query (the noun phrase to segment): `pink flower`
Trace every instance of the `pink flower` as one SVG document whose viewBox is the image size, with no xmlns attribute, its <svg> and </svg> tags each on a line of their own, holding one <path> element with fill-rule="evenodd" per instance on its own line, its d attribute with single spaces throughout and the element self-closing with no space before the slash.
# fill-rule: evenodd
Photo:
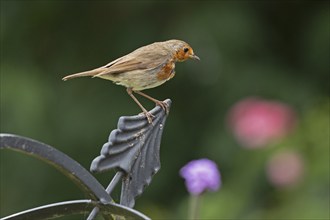
<svg viewBox="0 0 330 220">
<path fill-rule="evenodd" d="M 267 165 L 267 175 L 268 179 L 272 185 L 283 188 L 284 187 L 288 187 L 296 184 L 301 178 L 304 171 L 304 165 L 303 161 L 301 157 L 298 153 L 294 152 L 292 152 L 286 151 L 288 152 L 284 152 L 276 154 L 270 159 Z"/>
<path fill-rule="evenodd" d="M 286 104 L 274 101 L 269 101 L 256 98 L 248 98 L 239 102 L 233 106 L 229 113 L 228 122 L 237 140 L 244 146 L 250 148 L 259 148 L 264 146 L 275 140 L 281 139 L 290 132 L 293 127 L 295 120 L 295 115 L 292 109 L 288 106 Z"/>
</svg>

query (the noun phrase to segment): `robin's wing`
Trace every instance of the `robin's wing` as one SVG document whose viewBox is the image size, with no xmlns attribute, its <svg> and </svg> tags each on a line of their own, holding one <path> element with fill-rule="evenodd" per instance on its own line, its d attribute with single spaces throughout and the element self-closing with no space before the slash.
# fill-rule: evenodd
<svg viewBox="0 0 330 220">
<path fill-rule="evenodd" d="M 165 63 L 171 58 L 171 54 L 167 48 L 162 45 L 158 43 L 153 43 L 155 44 L 148 45 L 140 48 L 124 56 L 117 59 L 102 67 L 103 71 L 94 77 L 98 77 L 103 75 L 112 74 L 116 75 L 125 72 L 136 70 L 150 69 L 155 68 Z"/>
</svg>

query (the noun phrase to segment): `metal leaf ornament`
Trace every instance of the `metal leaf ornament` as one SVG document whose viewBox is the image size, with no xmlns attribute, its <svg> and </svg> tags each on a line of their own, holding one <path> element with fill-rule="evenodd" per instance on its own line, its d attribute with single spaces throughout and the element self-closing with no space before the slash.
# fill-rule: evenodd
<svg viewBox="0 0 330 220">
<path fill-rule="evenodd" d="M 159 106 L 157 106 L 149 112 L 154 116 L 152 123 L 149 123 L 144 115 L 126 116 L 119 117 L 118 128 L 112 131 L 109 136 L 108 142 L 103 145 L 100 156 L 96 157 L 91 164 L 91 172 L 102 172 L 115 169 L 122 174 L 122 186 L 120 204 L 130 207 L 134 206 L 136 197 L 143 193 L 145 187 L 149 185 L 153 176 L 160 168 L 160 159 L 159 155 L 161 138 L 167 116 L 166 112 Z M 165 102 L 169 110 L 171 103 L 171 99 L 166 99 Z M 109 185 L 110 189 L 114 187 Z"/>
</svg>

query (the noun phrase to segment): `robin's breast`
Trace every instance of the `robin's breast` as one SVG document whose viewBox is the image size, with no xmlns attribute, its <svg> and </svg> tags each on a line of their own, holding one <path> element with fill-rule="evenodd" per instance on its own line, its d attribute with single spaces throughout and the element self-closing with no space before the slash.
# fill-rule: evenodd
<svg viewBox="0 0 330 220">
<path fill-rule="evenodd" d="M 163 66 L 157 74 L 157 79 L 160 81 L 166 81 L 170 79 L 174 76 L 175 72 L 174 71 L 175 67 L 175 63 L 173 62 L 169 62 Z"/>
</svg>

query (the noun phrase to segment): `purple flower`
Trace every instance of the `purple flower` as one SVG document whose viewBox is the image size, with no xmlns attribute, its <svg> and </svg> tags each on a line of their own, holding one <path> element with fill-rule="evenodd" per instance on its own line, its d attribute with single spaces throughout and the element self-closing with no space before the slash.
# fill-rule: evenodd
<svg viewBox="0 0 330 220">
<path fill-rule="evenodd" d="M 220 173 L 218 169 L 216 164 L 212 161 L 208 159 L 200 159 L 198 160 L 194 160 L 190 162 L 183 167 L 182 167 L 180 171 L 180 175 L 184 178 L 187 189 L 191 194 L 195 195 L 199 195 L 207 190 L 214 191 L 218 190 L 221 184 L 221 180 Z"/>
</svg>

